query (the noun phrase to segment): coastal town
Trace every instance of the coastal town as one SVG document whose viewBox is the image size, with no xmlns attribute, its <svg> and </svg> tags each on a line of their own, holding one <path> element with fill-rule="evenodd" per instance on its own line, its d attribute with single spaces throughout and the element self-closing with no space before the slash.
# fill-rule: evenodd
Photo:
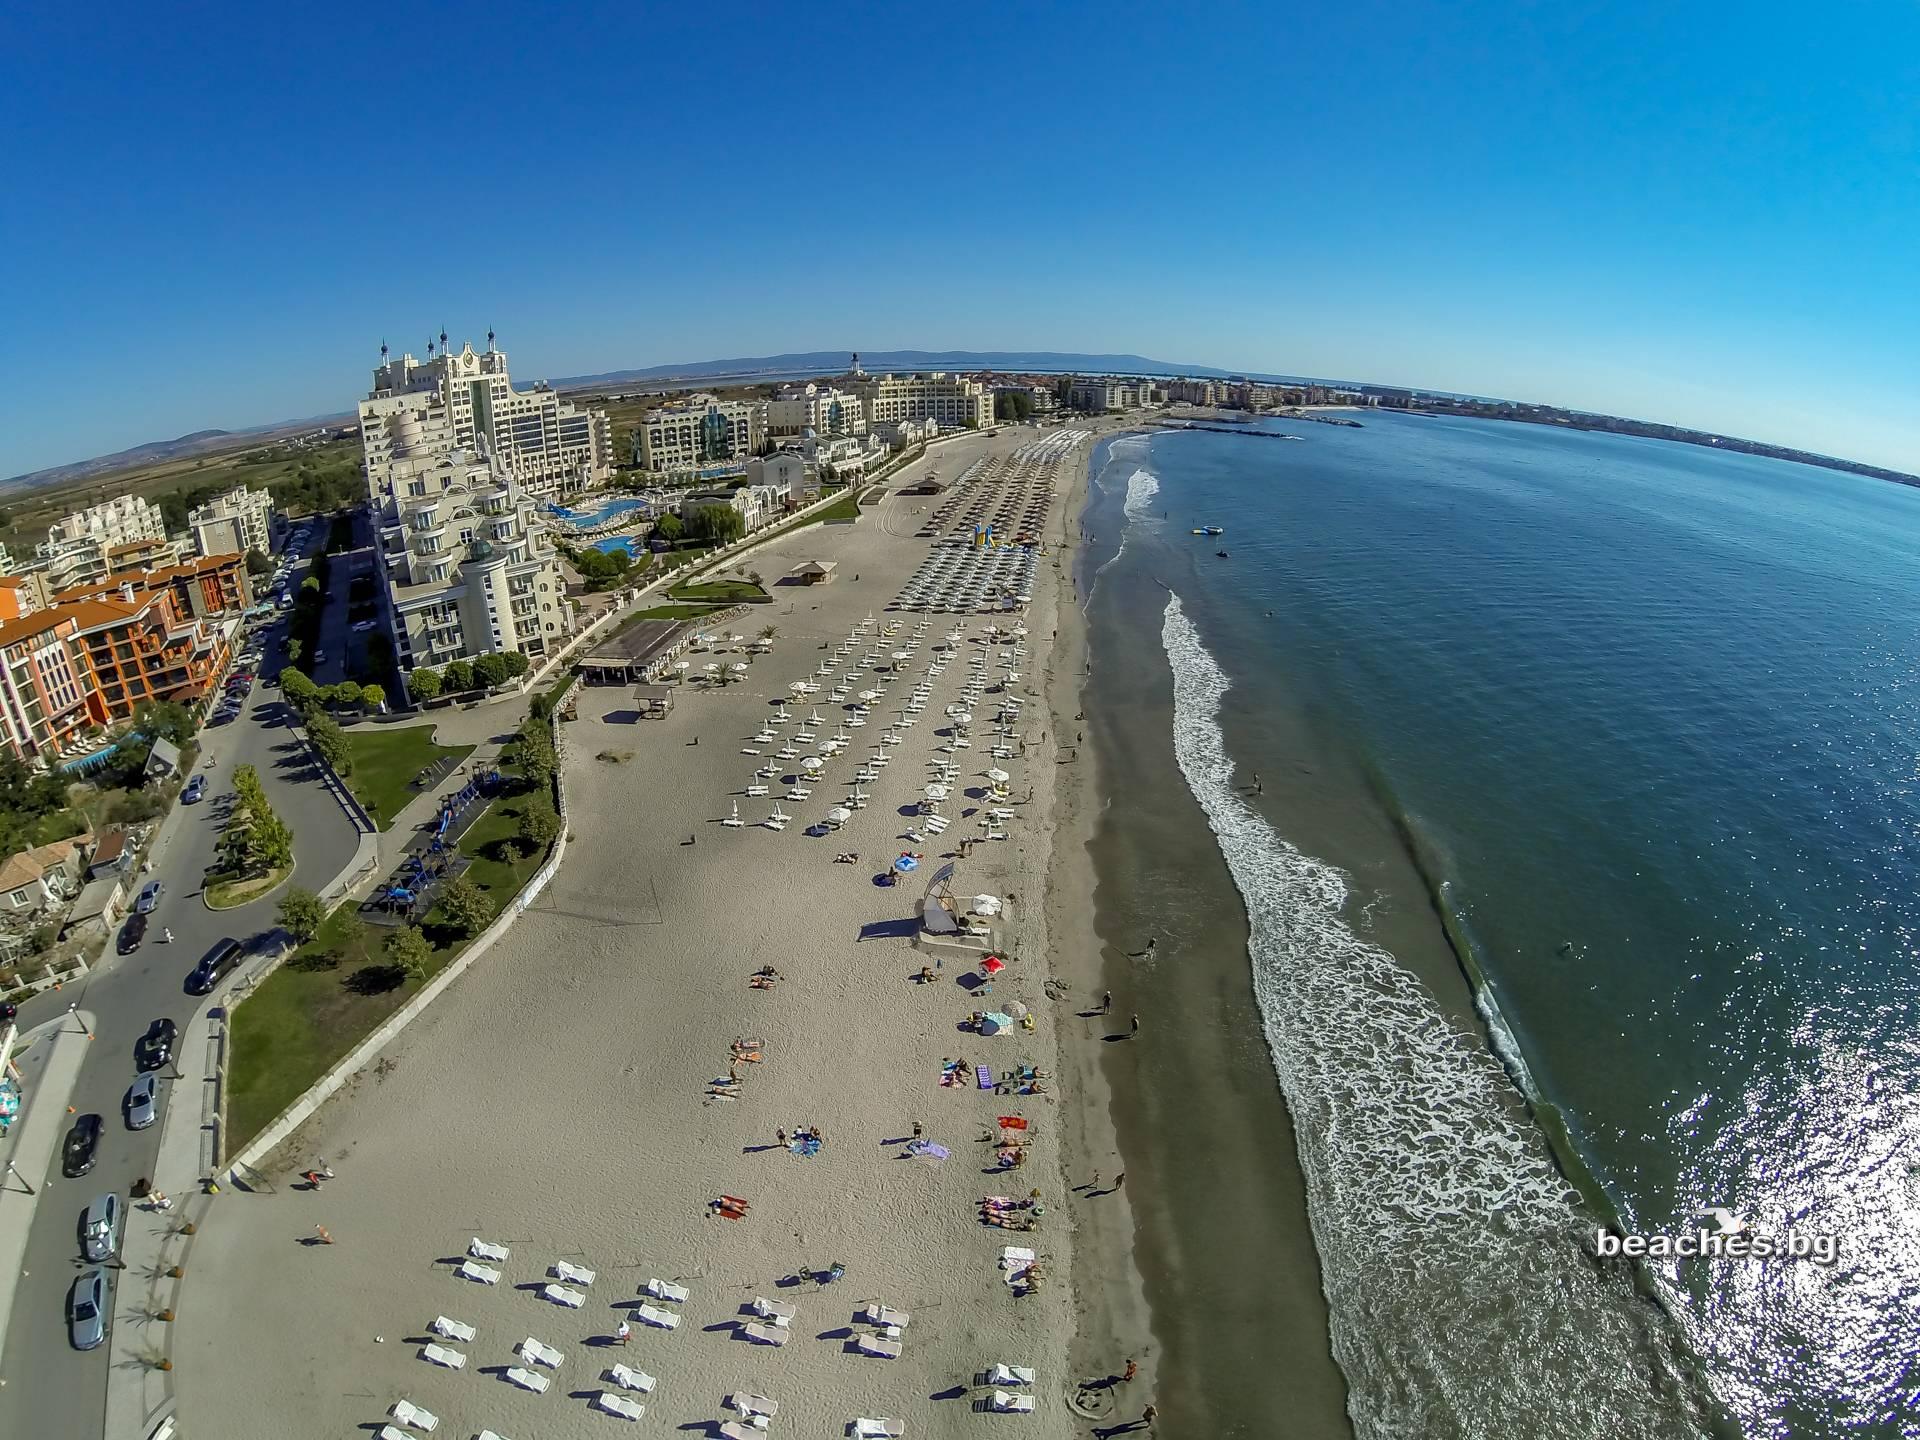
<svg viewBox="0 0 1920 1440">
<path fill-rule="evenodd" d="M 311 1432 L 588 1434 L 609 1417 L 742 1433 L 886 1435 L 1153 1428 L 1153 1346 L 1133 1295 L 1089 1307 L 1076 1271 L 1125 1261 L 1125 1172 L 1099 1106 L 1102 1040 L 1137 1041 L 1142 1019 L 1100 986 L 1098 954 L 1049 896 L 1055 836 L 1090 809 L 1073 729 L 1082 644 L 1069 588 L 1092 441 L 1188 395 L 1179 382 L 866 374 L 855 355 L 844 373 L 737 394 L 662 395 L 617 432 L 604 404 L 513 383 L 494 338 L 416 359 L 382 354 L 354 424 L 302 443 L 357 446 L 364 498 L 329 513 L 289 516 L 268 491 L 235 485 L 166 524 L 173 496 L 120 495 L 58 519 L 0 585 L 0 734 L 22 788 L 9 813 L 0 1155 L 16 1184 L 0 1191 L 0 1332 L 9 1380 L 31 1365 L 59 1383 L 10 1385 L 0 1401 L 28 1424 L 87 1413 L 104 1433 L 246 1434 L 250 1414 L 300 1412 Z M 96 1269 L 60 1263 L 79 1204 Z M 1189 404 L 1227 400 L 1201 381 Z"/>
</svg>

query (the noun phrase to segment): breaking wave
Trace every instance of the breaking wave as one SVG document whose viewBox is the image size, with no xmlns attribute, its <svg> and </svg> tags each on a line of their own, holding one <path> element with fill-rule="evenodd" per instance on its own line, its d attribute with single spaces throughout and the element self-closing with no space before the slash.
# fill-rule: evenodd
<svg viewBox="0 0 1920 1440">
<path fill-rule="evenodd" d="M 1248 913 L 1254 986 L 1276 1072 L 1294 1120 L 1330 1317 L 1333 1354 L 1348 1379 L 1350 1413 L 1360 1440 L 1671 1437 L 1701 1434 L 1702 1421 L 1666 1314 L 1636 1295 L 1630 1272 L 1599 1266 L 1585 1250 L 1594 1223 L 1559 1172 L 1496 1059 L 1451 1023 L 1426 987 L 1382 948 L 1356 936 L 1346 923 L 1347 884 L 1341 872 L 1294 849 L 1239 797 L 1218 716 L 1229 682 L 1176 596 L 1170 593 L 1161 634 L 1173 673 L 1175 758 L 1217 839 Z"/>
<path fill-rule="evenodd" d="M 1128 519 L 1141 519 L 1147 516 L 1152 499 L 1159 494 L 1160 487 L 1158 479 L 1151 471 L 1137 467 L 1128 479 L 1123 509 Z"/>
</svg>

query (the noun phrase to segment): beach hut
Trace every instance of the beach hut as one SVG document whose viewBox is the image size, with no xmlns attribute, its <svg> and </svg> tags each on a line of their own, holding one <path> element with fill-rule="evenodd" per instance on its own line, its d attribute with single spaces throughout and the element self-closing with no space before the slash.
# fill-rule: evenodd
<svg viewBox="0 0 1920 1440">
<path fill-rule="evenodd" d="M 788 571 L 788 578 L 794 583 L 802 585 L 824 585 L 832 582 L 837 567 L 836 562 L 822 562 L 815 560 L 807 560 L 793 567 Z"/>
</svg>

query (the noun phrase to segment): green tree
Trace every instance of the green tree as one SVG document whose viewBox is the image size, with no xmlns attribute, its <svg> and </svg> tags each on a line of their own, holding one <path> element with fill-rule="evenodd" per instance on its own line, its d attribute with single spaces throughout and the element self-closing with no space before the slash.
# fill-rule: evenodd
<svg viewBox="0 0 1920 1440">
<path fill-rule="evenodd" d="M 778 635 L 778 627 L 774 625 L 768 625 L 761 628 L 758 638 L 762 641 L 770 642 Z"/>
<path fill-rule="evenodd" d="M 469 937 L 481 931 L 494 917 L 495 910 L 492 900 L 480 887 L 463 875 L 447 883 L 440 895 L 438 907 L 445 922 L 460 936 Z"/>
<path fill-rule="evenodd" d="M 1003 391 L 995 395 L 995 418 L 1001 421 L 1022 422 L 1030 418 L 1033 412 L 1033 401 L 1030 395 L 1021 391 Z"/>
<path fill-rule="evenodd" d="M 405 925 L 388 936 L 384 948 L 389 961 L 410 979 L 419 980 L 425 978 L 432 955 L 432 947 L 418 926 Z"/>
<path fill-rule="evenodd" d="M 685 534 L 685 527 L 679 516 L 672 512 L 666 512 L 655 521 L 654 530 L 660 537 L 670 543 L 677 543 Z"/>
<path fill-rule="evenodd" d="M 192 716 L 184 706 L 170 702 L 147 702 L 137 708 L 133 717 L 133 729 L 151 739 L 163 738 L 177 745 L 188 743 L 195 735 L 196 727 Z"/>
<path fill-rule="evenodd" d="M 463 659 L 453 661 L 444 667 L 443 674 L 444 690 L 448 693 L 457 694 L 467 692 L 474 688 L 473 669 L 471 663 Z"/>
<path fill-rule="evenodd" d="M 280 675 L 282 695 L 295 710 L 305 713 L 320 702 L 321 688 L 303 671 L 288 667 Z M 298 642 L 289 642 L 289 649 Z"/>
<path fill-rule="evenodd" d="M 561 828 L 561 821 L 552 801 L 546 793 L 538 792 L 528 797 L 521 810 L 520 834 L 536 850 L 543 849 L 557 837 Z"/>
<path fill-rule="evenodd" d="M 325 918 L 325 909 L 317 894 L 300 887 L 290 887 L 279 901 L 276 910 L 279 925 L 291 935 L 297 944 L 304 944 L 317 934 Z"/>
<path fill-rule="evenodd" d="M 344 731 L 331 716 L 317 711 L 306 718 L 307 733 L 316 750 L 334 771 L 343 778 L 352 774 L 352 759 L 351 750 Z"/>
<path fill-rule="evenodd" d="M 304 643 L 300 637 L 290 636 L 286 642 L 286 651 L 290 664 L 297 664 L 303 656 L 304 650 Z"/>
<path fill-rule="evenodd" d="M 442 689 L 442 678 L 438 672 L 430 668 L 420 668 L 409 673 L 407 677 L 408 694 L 417 703 L 422 703 L 438 696 Z"/>
<path fill-rule="evenodd" d="M 518 651 L 512 651 L 503 653 L 503 658 L 506 664 L 509 678 L 518 678 L 525 674 L 532 666 L 528 656 Z"/>
<path fill-rule="evenodd" d="M 479 686 L 491 690 L 504 684 L 509 677 L 507 664 L 503 656 L 497 653 L 489 652 L 478 657 L 473 663 L 474 679 Z"/>
<path fill-rule="evenodd" d="M 379 713 L 387 702 L 386 690 L 380 685 L 369 683 L 360 687 L 360 702 L 367 710 Z"/>
<path fill-rule="evenodd" d="M 723 545 L 739 539 L 744 532 L 745 524 L 744 516 L 730 505 L 704 505 L 696 508 L 686 525 L 686 532 L 691 538 L 716 545 Z"/>
<path fill-rule="evenodd" d="M 246 554 L 245 565 L 249 575 L 255 577 L 270 575 L 274 568 L 272 561 L 256 548 L 250 548 Z"/>
<path fill-rule="evenodd" d="M 300 590 L 301 598 L 304 599 L 309 596 L 322 599 L 322 586 L 320 577 L 316 574 L 309 574 L 301 583 Z"/>
</svg>

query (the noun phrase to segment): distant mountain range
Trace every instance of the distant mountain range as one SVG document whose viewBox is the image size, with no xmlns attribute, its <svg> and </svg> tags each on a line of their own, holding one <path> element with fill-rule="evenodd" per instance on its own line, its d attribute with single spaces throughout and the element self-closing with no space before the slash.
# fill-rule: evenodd
<svg viewBox="0 0 1920 1440">
<path fill-rule="evenodd" d="M 234 431 L 211 429 L 198 431 L 170 440 L 151 442 L 106 455 L 14 476 L 0 481 L 0 494 L 19 492 L 182 458 L 188 458 L 272 440 L 278 436 L 346 422 L 354 417 L 349 412 L 335 415 L 280 422 Z"/>
<path fill-rule="evenodd" d="M 1223 378 L 1234 372 L 1201 366 L 1177 364 L 1131 354 L 1090 354 L 1067 352 L 983 352 L 901 350 L 858 352 L 862 368 L 870 373 L 919 370 L 1072 371 Z M 554 379 L 555 388 L 581 389 L 628 383 L 691 380 L 782 378 L 797 374 L 845 374 L 854 351 L 835 350 L 683 363 Z"/>
</svg>

